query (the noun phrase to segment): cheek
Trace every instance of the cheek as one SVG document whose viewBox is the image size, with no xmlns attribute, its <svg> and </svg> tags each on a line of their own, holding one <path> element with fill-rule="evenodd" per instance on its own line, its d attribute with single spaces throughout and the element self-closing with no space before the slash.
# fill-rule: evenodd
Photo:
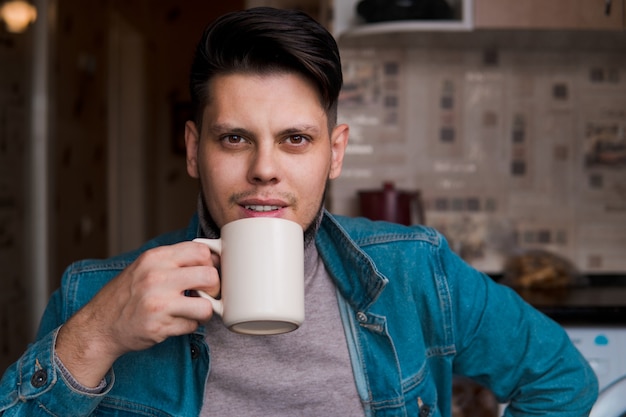
<svg viewBox="0 0 626 417">
<path fill-rule="evenodd" d="M 199 174 L 205 195 L 213 199 L 220 195 L 222 189 L 227 189 L 232 185 L 228 182 L 234 177 L 234 171 L 235 167 L 231 164 L 230 168 L 224 161 L 223 158 L 211 158 L 205 153 L 198 163 L 199 169 Z"/>
<path fill-rule="evenodd" d="M 319 200 L 325 188 L 327 182 L 329 178 L 330 166 L 327 160 L 319 160 L 303 169 L 303 165 L 298 166 L 298 170 L 303 173 L 299 177 L 294 179 L 299 183 L 304 196 L 311 200 Z"/>
<path fill-rule="evenodd" d="M 221 194 L 221 191 L 231 189 L 238 175 L 236 167 L 232 164 L 221 163 L 218 161 L 207 161 L 207 165 L 201 168 L 201 172 L 200 174 L 204 181 L 204 187 L 210 189 L 211 193 Z"/>
</svg>

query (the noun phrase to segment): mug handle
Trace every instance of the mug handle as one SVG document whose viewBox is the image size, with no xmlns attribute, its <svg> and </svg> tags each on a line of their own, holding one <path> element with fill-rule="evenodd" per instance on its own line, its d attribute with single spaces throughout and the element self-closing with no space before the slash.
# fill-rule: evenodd
<svg viewBox="0 0 626 417">
<path fill-rule="evenodd" d="M 224 306 L 222 301 L 214 298 L 205 292 L 201 290 L 196 290 L 196 293 L 201 297 L 208 300 L 211 304 L 214 312 L 218 314 L 221 318 L 223 316 Z M 221 256 L 222 248 L 222 243 L 220 239 L 196 238 L 192 241 L 207 245 L 211 250 Z"/>
</svg>

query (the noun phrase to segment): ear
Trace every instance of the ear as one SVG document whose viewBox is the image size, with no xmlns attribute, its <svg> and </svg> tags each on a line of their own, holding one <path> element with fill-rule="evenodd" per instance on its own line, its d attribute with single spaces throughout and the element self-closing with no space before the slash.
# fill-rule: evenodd
<svg viewBox="0 0 626 417">
<path fill-rule="evenodd" d="M 187 173 L 193 178 L 199 178 L 198 162 L 197 160 L 199 141 L 200 138 L 199 133 L 195 124 L 193 121 L 187 121 L 185 125 L 185 135 L 186 157 Z"/>
<path fill-rule="evenodd" d="M 333 130 L 331 136 L 331 164 L 329 174 L 329 179 L 334 179 L 340 176 L 343 160 L 348 141 L 349 133 L 349 128 L 347 124 L 339 124 Z"/>
</svg>

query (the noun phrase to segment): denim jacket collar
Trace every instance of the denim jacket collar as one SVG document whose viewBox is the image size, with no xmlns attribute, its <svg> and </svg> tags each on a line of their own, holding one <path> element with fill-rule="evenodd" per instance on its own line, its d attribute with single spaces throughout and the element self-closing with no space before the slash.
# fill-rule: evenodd
<svg viewBox="0 0 626 417">
<path fill-rule="evenodd" d="M 316 238 L 316 244 L 319 252 L 330 275 L 334 280 L 338 290 L 347 302 L 357 311 L 367 310 L 377 299 L 389 281 L 377 268 L 371 257 L 359 248 L 357 244 L 337 220 L 326 211 Z"/>
</svg>

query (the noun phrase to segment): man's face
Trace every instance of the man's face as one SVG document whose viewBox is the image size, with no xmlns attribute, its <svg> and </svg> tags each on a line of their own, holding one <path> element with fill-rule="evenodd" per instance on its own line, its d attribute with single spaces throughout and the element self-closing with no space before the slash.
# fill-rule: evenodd
<svg viewBox="0 0 626 417">
<path fill-rule="evenodd" d="M 265 75 L 233 74 L 214 77 L 210 83 L 210 101 L 204 110 L 201 131 L 191 122 L 187 122 L 185 134 L 187 153 L 187 169 L 190 176 L 200 179 L 203 194 L 210 214 L 219 228 L 232 221 L 249 217 L 279 217 L 297 222 L 306 230 L 315 218 L 321 206 L 327 180 L 335 178 L 340 174 L 348 133 L 347 125 L 339 125 L 329 132 L 326 113 L 320 103 L 316 89 L 304 78 L 291 72 Z"/>
</svg>

